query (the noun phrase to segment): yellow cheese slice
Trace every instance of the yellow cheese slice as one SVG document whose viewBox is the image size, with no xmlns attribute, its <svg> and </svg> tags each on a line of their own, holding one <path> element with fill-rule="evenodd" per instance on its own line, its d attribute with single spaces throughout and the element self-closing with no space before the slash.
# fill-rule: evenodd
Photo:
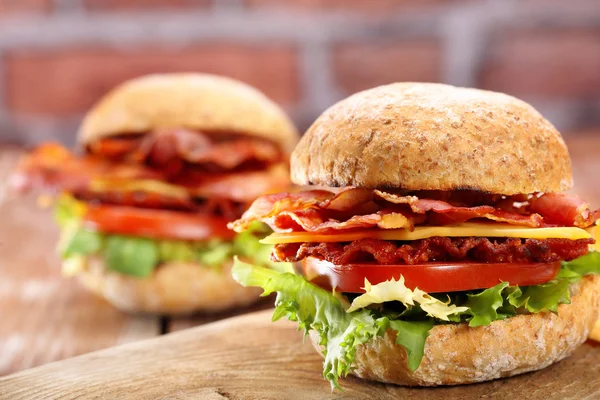
<svg viewBox="0 0 600 400">
<path fill-rule="evenodd" d="M 183 187 L 155 180 L 125 180 L 95 179 L 90 182 L 90 190 L 94 192 L 122 191 L 125 192 L 141 192 L 154 193 L 171 198 L 187 199 L 189 196 L 188 191 Z"/>
<path fill-rule="evenodd" d="M 413 232 L 406 229 L 394 229 L 386 230 L 376 229 L 347 232 L 338 232 L 331 234 L 319 234 L 308 232 L 274 233 L 260 241 L 267 244 L 310 242 L 345 242 L 368 238 L 384 240 L 413 241 L 436 236 L 449 237 L 499 237 L 545 239 L 550 238 L 560 238 L 573 240 L 590 238 L 592 233 L 580 228 L 570 227 L 531 228 L 501 223 L 464 223 L 455 225 L 441 226 L 426 226 L 416 227 Z"/>
</svg>

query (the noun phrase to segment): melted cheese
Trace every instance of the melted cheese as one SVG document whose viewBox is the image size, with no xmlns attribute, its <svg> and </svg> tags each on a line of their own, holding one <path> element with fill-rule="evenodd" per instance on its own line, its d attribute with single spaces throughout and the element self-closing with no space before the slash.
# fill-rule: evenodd
<svg viewBox="0 0 600 400">
<path fill-rule="evenodd" d="M 142 192 L 153 193 L 167 197 L 172 198 L 187 199 L 189 196 L 187 190 L 183 187 L 155 180 L 125 180 L 121 181 L 115 180 L 95 179 L 90 182 L 90 190 L 94 192 L 108 192 L 112 191 L 129 192 Z"/>
<path fill-rule="evenodd" d="M 322 234 L 307 232 L 275 233 L 265 238 L 261 242 L 267 244 L 310 242 L 345 242 L 368 238 L 387 240 L 410 241 L 423 239 L 436 236 L 451 237 L 499 237 L 540 239 L 555 238 L 560 238 L 574 240 L 592 238 L 592 234 L 583 229 L 574 227 L 532 228 L 500 223 L 464 223 L 456 225 L 440 226 L 424 226 L 416 227 L 413 232 L 406 229 L 376 230 L 364 230 L 348 232 L 339 231 L 332 234 Z"/>
</svg>

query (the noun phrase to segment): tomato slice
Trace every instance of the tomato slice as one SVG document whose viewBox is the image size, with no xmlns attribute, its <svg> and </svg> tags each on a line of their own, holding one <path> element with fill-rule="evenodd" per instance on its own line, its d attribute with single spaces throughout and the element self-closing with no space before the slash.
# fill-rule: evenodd
<svg viewBox="0 0 600 400">
<path fill-rule="evenodd" d="M 550 263 L 517 264 L 507 263 L 447 262 L 437 262 L 409 265 L 387 265 L 363 264 L 335 265 L 327 261 L 311 257 L 303 259 L 303 271 L 308 280 L 324 288 L 329 289 L 333 287 L 342 292 L 365 293 L 363 289 L 365 278 L 373 285 L 393 278 L 398 280 L 401 275 L 405 280 L 405 285 L 411 289 L 418 288 L 429 293 L 451 292 L 490 288 L 503 281 L 507 282 L 511 285 L 528 286 L 547 282 L 555 278 L 560 269 L 560 262 Z"/>
<path fill-rule="evenodd" d="M 211 238 L 232 239 L 235 234 L 226 227 L 228 220 L 222 217 L 165 210 L 145 209 L 124 206 L 101 205 L 97 206 L 89 206 L 83 220 L 85 226 L 101 232 L 164 239 L 199 241 Z"/>
</svg>

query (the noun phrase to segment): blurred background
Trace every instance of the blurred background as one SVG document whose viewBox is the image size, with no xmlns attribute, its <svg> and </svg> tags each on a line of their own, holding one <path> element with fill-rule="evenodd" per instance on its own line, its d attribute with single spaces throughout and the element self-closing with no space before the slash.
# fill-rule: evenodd
<svg viewBox="0 0 600 400">
<path fill-rule="evenodd" d="M 82 115 L 103 93 L 124 80 L 153 72 L 198 71 L 227 75 L 256 86 L 287 109 L 303 131 L 317 115 L 334 102 L 356 91 L 395 81 L 431 81 L 503 91 L 531 102 L 564 133 L 600 131 L 600 6 L 597 0 L 492 0 L 486 1 L 434 0 L 29 0 L 0 0 L 0 141 L 14 143 L 36 143 L 50 138 L 71 144 Z"/>
<path fill-rule="evenodd" d="M 577 192 L 598 208 L 600 203 L 600 83 L 600 1 L 594 0 L 233 0 L 0 0 L 0 316 L 0 375 L 71 356 L 191 327 L 228 316 L 223 314 L 175 319 L 125 315 L 81 288 L 76 281 L 62 279 L 55 249 L 57 232 L 48 211 L 36 208 L 35 198 L 9 198 L 6 182 L 24 147 L 52 139 L 72 146 L 83 114 L 103 94 L 125 80 L 150 73 L 197 71 L 226 75 L 256 86 L 288 111 L 302 131 L 326 108 L 352 92 L 395 81 L 429 81 L 484 88 L 509 93 L 532 103 L 564 133 L 572 156 Z"/>
</svg>

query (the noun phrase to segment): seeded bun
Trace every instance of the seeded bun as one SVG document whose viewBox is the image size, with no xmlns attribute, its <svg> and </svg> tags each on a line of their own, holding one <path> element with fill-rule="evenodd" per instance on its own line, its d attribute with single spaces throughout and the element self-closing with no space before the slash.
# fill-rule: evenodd
<svg viewBox="0 0 600 400">
<path fill-rule="evenodd" d="M 424 356 L 418 369 L 413 372 L 408 368 L 406 351 L 402 346 L 395 344 L 396 332 L 388 330 L 383 337 L 374 339 L 359 347 L 356 354 L 356 368 L 353 373 L 362 378 L 388 383 L 412 386 L 433 386 L 467 384 L 511 376 L 541 369 L 568 356 L 585 341 L 597 318 L 600 308 L 600 275 L 589 275 L 570 287 L 572 304 L 559 305 L 558 314 L 547 312 L 516 316 L 500 321 L 494 321 L 487 327 L 469 328 L 467 324 L 436 325 L 431 331 L 425 346 Z M 314 333 L 311 337 L 314 346 L 318 349 L 318 339 Z"/>
<path fill-rule="evenodd" d="M 233 280 L 230 273 L 232 262 L 223 265 L 220 271 L 194 263 L 171 262 L 160 265 L 151 277 L 140 279 L 113 272 L 108 272 L 103 261 L 98 257 L 89 257 L 87 264 L 87 269 L 78 275 L 83 285 L 121 310 L 132 313 L 143 313 L 169 315 L 183 315 L 199 312 L 207 313 L 223 311 L 227 309 L 247 306 L 257 301 L 262 290 L 250 287 L 243 287 Z"/>
<path fill-rule="evenodd" d="M 237 133 L 266 139 L 279 144 L 287 153 L 291 152 L 298 139 L 298 134 L 293 124 L 281 109 L 257 89 L 236 80 L 216 75 L 191 74 L 161 74 L 145 76 L 125 82 L 108 93 L 86 115 L 79 132 L 79 141 L 84 145 L 102 138 L 117 135 L 145 133 L 153 129 L 174 128 L 198 129 L 213 135 Z"/>
<path fill-rule="evenodd" d="M 572 187 L 571 165 L 567 149 L 558 131 L 529 104 L 508 95 L 487 91 L 426 83 L 395 83 L 357 93 L 330 107 L 310 127 L 292 154 L 291 161 L 292 182 L 301 185 L 318 185 L 334 187 L 353 186 L 376 188 L 398 188 L 410 190 L 452 190 L 469 189 L 505 195 L 540 192 L 562 192 Z"/>
</svg>

